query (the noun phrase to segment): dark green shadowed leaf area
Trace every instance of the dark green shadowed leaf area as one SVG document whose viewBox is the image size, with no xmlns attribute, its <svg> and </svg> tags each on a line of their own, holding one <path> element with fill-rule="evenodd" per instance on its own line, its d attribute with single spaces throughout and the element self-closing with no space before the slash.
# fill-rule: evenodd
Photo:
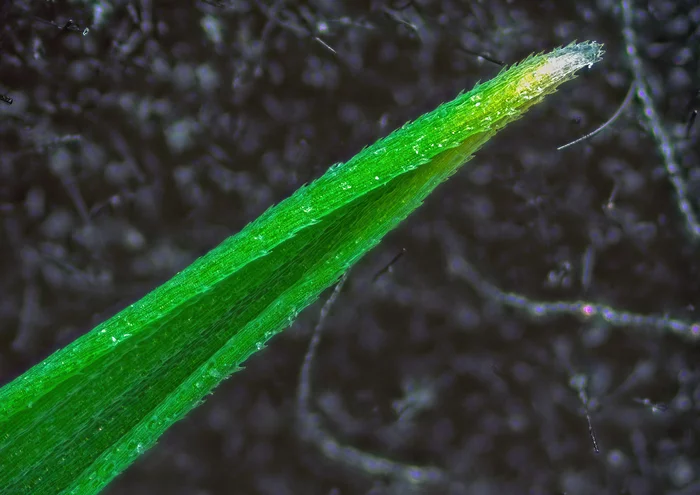
<svg viewBox="0 0 700 495">
<path fill-rule="evenodd" d="M 599 60 L 603 50 L 597 43 L 573 44 L 544 55 L 534 56 L 407 125 L 362 151 L 345 164 L 334 166 L 322 177 L 298 191 L 160 287 L 0 389 L 0 492 L 10 494 L 95 494 L 150 447 L 165 430 L 199 404 L 208 393 L 275 334 L 290 325 L 301 310 L 312 303 L 348 269 L 421 204 L 423 200 L 501 128 L 518 117 L 580 69 Z"/>
</svg>

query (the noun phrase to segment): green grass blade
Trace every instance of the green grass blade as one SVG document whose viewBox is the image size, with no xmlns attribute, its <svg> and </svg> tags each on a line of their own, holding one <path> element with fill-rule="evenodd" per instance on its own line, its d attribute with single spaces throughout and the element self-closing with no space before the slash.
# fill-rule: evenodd
<svg viewBox="0 0 700 495">
<path fill-rule="evenodd" d="M 156 442 L 161 434 L 187 413 L 273 335 L 290 325 L 299 313 L 424 201 L 425 197 L 469 159 L 496 132 L 552 92 L 579 69 L 599 61 L 603 50 L 597 43 L 581 43 L 534 56 L 513 67 L 367 147 L 345 164 L 333 166 L 326 174 L 276 206 L 158 288 L 0 389 L 0 494 L 95 494 Z"/>
</svg>

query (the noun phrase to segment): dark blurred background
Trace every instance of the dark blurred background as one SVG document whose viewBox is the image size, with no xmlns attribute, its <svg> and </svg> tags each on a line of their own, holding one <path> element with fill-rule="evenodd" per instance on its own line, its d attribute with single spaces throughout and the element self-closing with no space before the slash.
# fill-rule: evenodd
<svg viewBox="0 0 700 495">
<path fill-rule="evenodd" d="M 658 150 L 635 98 L 601 134 L 558 152 L 556 148 L 596 128 L 617 111 L 633 81 L 622 37 L 621 9 L 616 1 L 469 0 L 341 1 L 220 0 L 4 1 L 0 11 L 0 92 L 14 101 L 0 104 L 0 385 L 5 383 L 160 284 L 299 187 L 397 127 L 498 73 L 505 64 L 579 39 L 605 43 L 605 59 L 502 132 L 350 273 L 349 279 L 329 317 L 314 366 L 312 407 L 336 441 L 386 459 L 440 468 L 450 481 L 434 488 L 411 485 L 326 458 L 318 448 L 300 439 L 294 422 L 297 377 L 321 303 L 305 310 L 297 322 L 260 352 L 106 490 L 106 494 L 270 494 L 339 495 L 401 493 L 498 494 L 700 494 L 700 353 L 697 343 L 631 326 L 612 328 L 600 319 L 538 318 L 496 304 L 450 270 L 448 245 L 473 264 L 491 284 L 534 300 L 586 300 L 629 311 L 687 321 L 700 319 L 699 246 L 688 236 Z M 688 182 L 693 207 L 700 191 L 700 127 L 688 127 L 689 116 L 700 107 L 700 4 L 696 1 L 636 0 L 634 25 L 651 93 Z M 572 383 L 583 383 L 600 453 L 595 453 L 581 396 Z M 372 278 L 404 248 L 406 252 L 387 274 Z"/>
</svg>

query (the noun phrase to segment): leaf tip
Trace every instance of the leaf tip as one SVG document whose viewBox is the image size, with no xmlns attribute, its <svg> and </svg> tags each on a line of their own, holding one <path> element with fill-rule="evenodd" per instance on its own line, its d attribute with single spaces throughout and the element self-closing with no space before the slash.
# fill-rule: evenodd
<svg viewBox="0 0 700 495">
<path fill-rule="evenodd" d="M 575 42 L 563 47 L 553 50 L 550 54 L 545 57 L 546 61 L 539 69 L 543 74 L 546 73 L 555 78 L 562 77 L 567 77 L 577 70 L 586 66 L 590 68 L 594 64 L 601 60 L 604 53 L 602 44 L 592 41 L 578 43 Z"/>
</svg>

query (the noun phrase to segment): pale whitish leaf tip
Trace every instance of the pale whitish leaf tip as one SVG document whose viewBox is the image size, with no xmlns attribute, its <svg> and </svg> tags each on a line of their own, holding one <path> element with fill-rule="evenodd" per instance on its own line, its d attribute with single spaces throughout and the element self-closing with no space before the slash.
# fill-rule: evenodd
<svg viewBox="0 0 700 495">
<path fill-rule="evenodd" d="M 548 56 L 545 64 L 541 66 L 538 70 L 542 75 L 550 75 L 554 77 L 562 76 L 585 66 L 589 67 L 601 60 L 602 56 L 604 52 L 602 44 L 594 42 L 583 42 L 569 45 L 555 50 Z"/>
</svg>

